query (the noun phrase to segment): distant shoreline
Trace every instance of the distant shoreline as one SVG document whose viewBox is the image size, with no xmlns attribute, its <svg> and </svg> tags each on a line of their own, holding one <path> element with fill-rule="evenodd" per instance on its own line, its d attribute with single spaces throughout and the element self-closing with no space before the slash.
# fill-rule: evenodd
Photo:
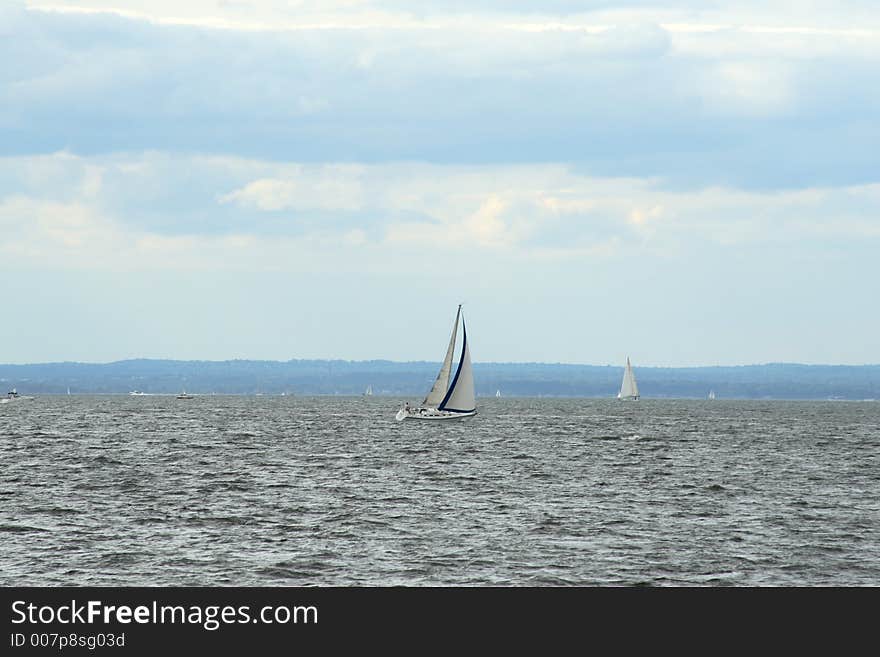
<svg viewBox="0 0 880 657">
<path fill-rule="evenodd" d="M 205 394 L 323 396 L 360 396 L 370 387 L 375 396 L 409 398 L 423 396 L 433 383 L 439 363 L 431 361 L 257 360 L 195 361 L 152 359 L 133 359 L 100 364 L 71 362 L 20 364 L 0 364 L 0 394 L 4 394 L 3 386 L 28 394 L 66 394 L 68 387 L 73 394 L 126 394 L 132 391 L 157 394 Z M 880 365 L 810 365 L 787 363 L 728 366 L 678 367 L 642 367 L 634 360 L 633 365 L 643 399 L 701 399 L 714 390 L 717 399 L 782 399 L 860 401 L 880 398 Z M 499 392 L 501 397 L 606 398 L 615 396 L 620 387 L 624 366 L 550 363 L 499 363 L 474 362 L 476 396 L 489 398 Z"/>
</svg>

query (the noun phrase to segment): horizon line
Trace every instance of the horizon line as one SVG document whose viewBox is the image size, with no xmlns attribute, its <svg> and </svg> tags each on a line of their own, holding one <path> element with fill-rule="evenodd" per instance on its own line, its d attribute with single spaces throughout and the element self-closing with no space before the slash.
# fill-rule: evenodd
<svg viewBox="0 0 880 657">
<path fill-rule="evenodd" d="M 297 362 L 364 363 L 375 362 L 405 364 L 436 364 L 442 362 L 431 360 L 395 360 L 384 358 L 358 359 L 330 358 L 293 358 L 285 360 L 252 358 L 196 359 L 135 357 L 106 361 L 79 361 L 75 360 L 37 361 L 14 363 L 8 362 L 0 363 L 0 367 L 15 367 L 57 365 L 112 365 L 138 361 L 190 363 L 222 363 L 237 362 L 276 363 L 281 364 Z M 633 364 L 633 369 L 698 369 L 721 368 L 781 366 L 820 367 L 879 367 L 880 363 L 809 363 L 794 361 L 771 361 L 733 364 L 673 365 L 645 365 Z M 474 365 L 543 365 L 581 367 L 625 367 L 625 362 L 618 364 L 603 364 L 576 362 L 550 361 L 474 361 Z"/>
</svg>

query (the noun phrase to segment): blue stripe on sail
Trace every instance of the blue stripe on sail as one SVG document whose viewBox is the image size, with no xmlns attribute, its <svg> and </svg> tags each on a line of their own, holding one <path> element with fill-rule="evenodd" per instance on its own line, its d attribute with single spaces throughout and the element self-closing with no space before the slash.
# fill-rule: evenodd
<svg viewBox="0 0 880 657">
<path fill-rule="evenodd" d="M 455 409 L 446 409 L 445 405 L 454 391 L 462 368 L 466 352 L 467 346 L 466 326 L 463 317 L 461 318 L 463 334 L 463 340 L 462 353 L 456 373 L 451 385 L 450 385 L 444 398 L 438 406 L 438 410 L 452 410 L 455 412 L 470 412 L 468 411 L 455 411 Z"/>
</svg>

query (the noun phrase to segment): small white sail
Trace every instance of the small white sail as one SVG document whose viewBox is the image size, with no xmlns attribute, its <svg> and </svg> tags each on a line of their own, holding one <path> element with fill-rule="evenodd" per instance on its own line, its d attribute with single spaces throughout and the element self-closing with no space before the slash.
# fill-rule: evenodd
<svg viewBox="0 0 880 657">
<path fill-rule="evenodd" d="M 500 390 L 496 390 L 496 395 L 495 393 L 496 398 L 500 398 L 501 396 Z"/>
<path fill-rule="evenodd" d="M 710 390 L 708 397 L 709 400 L 715 400 L 716 398 L 716 396 L 714 390 Z"/>
<path fill-rule="evenodd" d="M 423 406 L 436 408 L 442 402 L 448 391 L 451 366 L 454 353 L 461 307 L 459 306 L 456 316 L 447 352 L 440 370 L 432 388 L 422 403 Z"/>
<path fill-rule="evenodd" d="M 618 399 L 635 400 L 639 399 L 639 393 L 636 380 L 629 357 L 627 357 L 626 366 L 620 392 L 618 393 Z"/>
<path fill-rule="evenodd" d="M 368 385 L 365 391 L 364 395 L 367 396 L 372 396 L 373 394 L 372 386 L 370 385 Z"/>
</svg>

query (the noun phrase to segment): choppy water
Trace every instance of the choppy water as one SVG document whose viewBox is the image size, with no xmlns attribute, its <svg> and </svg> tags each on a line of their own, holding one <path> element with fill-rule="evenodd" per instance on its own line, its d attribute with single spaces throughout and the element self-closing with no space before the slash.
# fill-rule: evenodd
<svg viewBox="0 0 880 657">
<path fill-rule="evenodd" d="M 379 398 L 205 397 L 179 401 L 173 397 L 46 397 L 0 405 L 0 585 L 502 585 L 880 585 L 880 403 L 607 400 L 479 399 L 481 415 L 461 422 L 394 422 L 400 399 Z"/>
</svg>

